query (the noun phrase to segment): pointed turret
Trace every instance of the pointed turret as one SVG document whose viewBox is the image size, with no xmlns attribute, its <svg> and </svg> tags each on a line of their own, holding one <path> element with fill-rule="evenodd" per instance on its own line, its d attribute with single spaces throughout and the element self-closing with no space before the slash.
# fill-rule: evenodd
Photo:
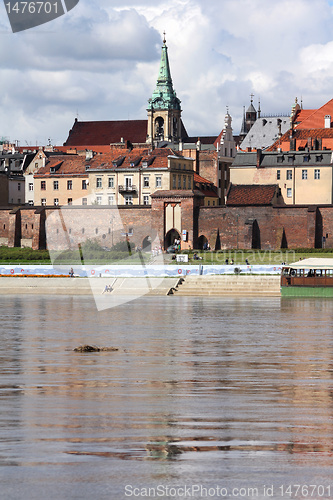
<svg viewBox="0 0 333 500">
<path fill-rule="evenodd" d="M 166 44 L 166 40 L 164 35 L 159 72 L 156 87 L 151 97 L 148 101 L 148 125 L 147 142 L 153 143 L 159 141 L 178 142 L 180 138 L 181 123 L 180 122 L 181 110 L 180 101 L 177 97 L 173 88 L 168 55 L 168 48 Z"/>
<path fill-rule="evenodd" d="M 240 135 L 241 140 L 243 140 L 247 134 L 246 123 L 245 110 L 245 106 L 243 106 L 243 117 L 241 129 L 239 136 Z"/>
</svg>

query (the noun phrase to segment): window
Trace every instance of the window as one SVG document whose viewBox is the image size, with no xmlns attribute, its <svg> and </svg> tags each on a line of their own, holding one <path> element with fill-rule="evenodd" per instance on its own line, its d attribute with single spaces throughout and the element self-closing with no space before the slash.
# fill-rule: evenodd
<svg viewBox="0 0 333 500">
<path fill-rule="evenodd" d="M 173 189 L 176 189 L 176 175 L 173 175 L 173 186 L 172 184 Z"/>
<path fill-rule="evenodd" d="M 46 190 L 46 181 L 41 181 L 41 190 Z"/>
<path fill-rule="evenodd" d="M 53 181 L 53 188 L 54 190 L 58 190 L 59 189 L 59 185 L 58 181 Z"/>
<path fill-rule="evenodd" d="M 322 160 L 322 155 L 317 155 L 316 158 L 316 162 L 321 162 Z"/>
<path fill-rule="evenodd" d="M 108 187 L 110 188 L 114 188 L 114 177 L 109 177 L 108 180 Z"/>
<path fill-rule="evenodd" d="M 59 205 L 59 200 L 60 199 L 56 198 L 54 200 L 54 205 L 57 206 Z"/>
<path fill-rule="evenodd" d="M 21 198 L 18 198 L 18 204 L 22 203 L 21 202 Z"/>
<path fill-rule="evenodd" d="M 87 205 L 87 198 L 82 198 L 82 205 Z"/>
<path fill-rule="evenodd" d="M 284 162 L 283 161 L 283 156 L 278 156 L 277 158 L 277 162 L 280 163 Z"/>
<path fill-rule="evenodd" d="M 125 205 L 133 205 L 133 196 L 131 195 L 125 195 Z"/>
<path fill-rule="evenodd" d="M 183 175 L 183 189 L 186 189 L 186 180 L 187 180 L 185 175 L 184 177 Z"/>
<path fill-rule="evenodd" d="M 41 199 L 41 204 L 42 206 L 46 206 L 46 199 L 44 198 Z"/>
<path fill-rule="evenodd" d="M 149 178 L 148 176 L 144 176 L 143 181 L 144 179 L 144 187 L 149 187 Z"/>
<path fill-rule="evenodd" d="M 292 196 L 292 189 L 291 188 L 287 188 L 287 198 L 291 198 Z"/>
<path fill-rule="evenodd" d="M 302 179 L 305 180 L 307 179 L 307 169 L 303 169 L 302 172 Z"/>
<path fill-rule="evenodd" d="M 144 205 L 148 205 L 150 204 L 149 201 L 149 195 L 144 195 L 143 198 L 143 203 Z"/>
<path fill-rule="evenodd" d="M 178 179 L 178 189 L 181 189 L 181 177 L 179 174 Z"/>
<path fill-rule="evenodd" d="M 97 196 L 96 199 L 96 203 L 97 205 L 101 205 L 102 203 L 102 196 Z"/>
<path fill-rule="evenodd" d="M 33 191 L 34 186 L 33 183 L 29 183 L 28 188 L 29 186 L 29 191 Z"/>
<path fill-rule="evenodd" d="M 22 190 L 21 189 L 21 183 L 19 182 L 17 186 L 18 191 Z M 29 184 L 29 191 L 30 189 L 30 182 Z"/>
<path fill-rule="evenodd" d="M 309 155 L 305 155 L 304 157 L 303 155 L 303 162 L 309 162 Z"/>
<path fill-rule="evenodd" d="M 102 179 L 101 177 L 97 177 L 96 180 L 96 188 L 102 188 Z"/>
<path fill-rule="evenodd" d="M 292 170 L 287 170 L 286 177 L 287 180 L 292 180 Z"/>
<path fill-rule="evenodd" d="M 125 177 L 125 186 L 126 190 L 132 190 L 132 177 Z"/>
<path fill-rule="evenodd" d="M 191 176 L 188 176 L 188 189 L 191 189 L 192 187 L 192 185 Z"/>
<path fill-rule="evenodd" d="M 114 205 L 114 195 L 108 195 L 108 205 Z"/>
<path fill-rule="evenodd" d="M 33 200 L 29 200 L 28 202 L 29 206 L 33 206 L 34 205 L 34 201 Z"/>
<path fill-rule="evenodd" d="M 86 190 L 87 188 L 87 181 L 88 180 L 84 179 L 82 181 L 82 190 Z"/>
<path fill-rule="evenodd" d="M 158 188 L 162 186 L 162 177 L 160 176 L 156 176 L 156 188 Z"/>
<path fill-rule="evenodd" d="M 294 156 L 288 156 L 288 161 L 289 163 L 293 163 L 294 159 Z"/>
<path fill-rule="evenodd" d="M 68 198 L 67 204 L 70 205 L 72 205 L 72 198 Z"/>
<path fill-rule="evenodd" d="M 72 190 L 72 180 L 68 180 L 67 183 L 67 190 Z"/>
<path fill-rule="evenodd" d="M 277 180 L 280 180 L 281 176 L 281 171 L 279 170 L 277 170 L 277 172 L 276 176 Z"/>
<path fill-rule="evenodd" d="M 320 179 L 320 169 L 315 169 L 314 172 L 314 179 Z"/>
</svg>

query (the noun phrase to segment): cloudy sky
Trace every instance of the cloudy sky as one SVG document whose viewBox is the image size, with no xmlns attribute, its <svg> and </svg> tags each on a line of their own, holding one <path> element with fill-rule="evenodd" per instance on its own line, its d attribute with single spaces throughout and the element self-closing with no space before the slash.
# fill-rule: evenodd
<svg viewBox="0 0 333 500">
<path fill-rule="evenodd" d="M 248 106 L 253 92 L 255 108 L 260 97 L 262 114 L 289 113 L 296 96 L 303 99 L 303 108 L 317 108 L 333 97 L 333 2 L 327 0 L 81 0 L 79 4 L 64 16 L 36 28 L 12 34 L 3 2 L 0 6 L 0 61 L 1 66 L 0 93 L 1 106 L 0 137 L 21 141 L 20 145 L 46 144 L 50 137 L 53 144 L 63 144 L 76 116 L 81 121 L 95 120 L 146 119 L 147 101 L 154 89 L 157 78 L 163 33 L 165 29 L 174 88 L 182 102 L 183 120 L 190 135 L 207 135 L 218 134 L 222 128 L 227 105 L 233 120 L 234 134 L 239 133 L 244 105 Z"/>
</svg>

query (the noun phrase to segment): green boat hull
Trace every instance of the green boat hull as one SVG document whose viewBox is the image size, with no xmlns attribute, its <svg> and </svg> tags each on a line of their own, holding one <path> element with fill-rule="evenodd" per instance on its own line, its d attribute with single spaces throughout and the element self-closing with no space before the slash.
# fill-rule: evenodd
<svg viewBox="0 0 333 500">
<path fill-rule="evenodd" d="M 282 286 L 281 289 L 281 296 L 284 297 L 333 297 L 333 287 L 319 287 L 287 286 Z"/>
</svg>

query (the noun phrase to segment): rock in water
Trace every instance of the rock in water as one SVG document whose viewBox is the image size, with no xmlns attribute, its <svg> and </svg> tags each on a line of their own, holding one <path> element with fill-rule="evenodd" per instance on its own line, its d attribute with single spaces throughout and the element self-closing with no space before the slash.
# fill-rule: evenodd
<svg viewBox="0 0 333 500">
<path fill-rule="evenodd" d="M 76 352 L 92 352 L 111 351 L 117 351 L 120 349 L 113 347 L 102 347 L 87 345 L 83 345 L 73 349 Z"/>
</svg>

